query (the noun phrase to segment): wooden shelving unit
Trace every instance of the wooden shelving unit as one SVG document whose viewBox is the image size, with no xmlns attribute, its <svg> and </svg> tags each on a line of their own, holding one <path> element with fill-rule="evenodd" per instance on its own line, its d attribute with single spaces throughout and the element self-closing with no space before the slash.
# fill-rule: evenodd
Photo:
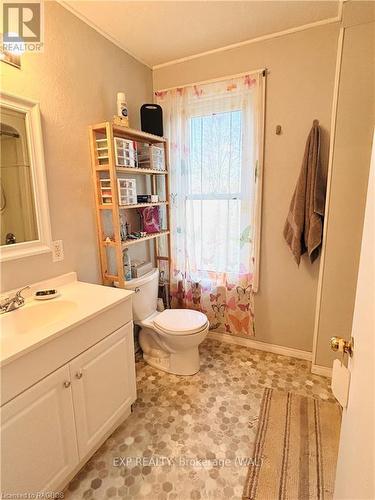
<svg viewBox="0 0 375 500">
<path fill-rule="evenodd" d="M 167 262 L 169 277 L 170 275 L 170 258 L 171 252 L 170 229 L 168 144 L 167 139 L 109 122 L 104 122 L 89 127 L 93 182 L 94 186 L 99 249 L 103 285 L 112 285 L 116 282 L 119 287 L 124 288 L 125 284 L 123 257 L 123 250 L 140 242 L 153 241 L 156 266 L 161 262 Z M 121 242 L 120 221 L 120 214 L 126 211 L 153 206 L 166 207 L 166 228 L 157 233 L 151 233 L 144 237 L 136 239 L 129 239 Z M 115 137 L 150 145 L 155 145 L 164 149 L 165 170 L 159 170 L 151 168 L 139 168 L 135 166 L 124 166 L 116 165 L 115 142 Z M 166 200 L 153 203 L 140 203 L 128 205 L 120 205 L 117 184 L 118 175 L 120 174 L 143 175 L 151 177 L 151 194 L 157 194 L 157 177 L 164 179 L 165 194 Z M 159 255 L 159 248 L 158 241 L 160 237 L 167 237 L 168 256 Z M 116 273 L 109 273 L 109 263 L 108 248 L 115 252 Z M 103 216 L 109 212 L 111 216 L 112 226 L 110 235 L 105 233 Z M 103 189 L 108 191 L 111 203 L 102 203 Z M 103 179 L 108 180 L 107 187 L 103 188 Z M 106 237 L 110 237 L 109 242 Z"/>
<path fill-rule="evenodd" d="M 133 245 L 139 242 L 140 241 L 146 241 L 148 240 L 157 238 L 164 235 L 169 235 L 169 230 L 165 230 L 158 233 L 148 234 L 147 236 L 140 238 L 136 240 L 129 240 L 125 242 L 122 242 L 122 247 L 125 248 Z"/>
</svg>

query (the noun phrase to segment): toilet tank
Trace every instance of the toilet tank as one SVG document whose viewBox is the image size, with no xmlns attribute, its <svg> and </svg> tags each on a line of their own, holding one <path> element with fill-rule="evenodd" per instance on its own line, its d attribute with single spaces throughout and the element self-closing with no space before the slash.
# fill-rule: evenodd
<svg viewBox="0 0 375 500">
<path fill-rule="evenodd" d="M 125 282 L 125 288 L 135 292 L 132 298 L 133 316 L 135 321 L 142 321 L 156 312 L 157 306 L 158 287 L 159 275 L 159 270 L 155 268 L 144 276 Z"/>
</svg>

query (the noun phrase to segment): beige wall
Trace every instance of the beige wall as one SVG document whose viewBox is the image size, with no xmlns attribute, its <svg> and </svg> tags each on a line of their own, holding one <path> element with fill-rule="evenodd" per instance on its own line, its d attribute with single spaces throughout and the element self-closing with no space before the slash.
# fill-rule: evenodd
<svg viewBox="0 0 375 500">
<path fill-rule="evenodd" d="M 22 58 L 22 70 L 1 63 L 2 78 L 1 85 L 3 90 L 40 102 L 53 239 L 63 239 L 66 260 L 53 264 L 51 254 L 40 255 L 2 264 L 2 289 L 6 290 L 73 270 L 78 271 L 79 278 L 91 282 L 99 282 L 98 258 L 88 138 L 88 125 L 110 119 L 116 112 L 116 91 L 125 91 L 128 99 L 131 126 L 139 127 L 139 109 L 141 104 L 150 100 L 152 93 L 152 71 L 132 58 L 55 2 L 45 2 L 45 50 L 43 54 L 25 54 Z"/>
<path fill-rule="evenodd" d="M 331 366 L 333 358 L 337 357 L 329 348 L 329 338 L 334 335 L 350 339 L 351 333 L 363 222 L 371 152 L 371 148 L 375 118 L 374 102 L 375 86 L 374 70 L 375 66 L 375 22 L 367 22 L 374 18 L 374 12 L 369 12 L 368 5 L 354 2 L 345 5 L 344 18 L 345 31 L 340 82 L 332 174 L 331 195 L 327 228 L 326 247 L 321 294 L 321 305 L 317 332 L 316 365 Z"/>
<path fill-rule="evenodd" d="M 375 391 L 373 390 L 375 382 L 375 340 L 374 336 L 375 326 L 374 310 L 375 306 L 375 263 L 374 259 L 375 245 L 375 150 L 373 146 L 364 222 L 363 237 L 361 246 L 359 270 L 353 321 L 353 333 L 355 340 L 354 354 L 349 363 L 351 374 L 349 400 L 348 407 L 343 410 L 334 496 L 334 500 L 375 499 L 375 453 L 373 445 L 375 438 L 374 422 L 375 418 Z M 360 450 L 360 461 L 358 458 Z"/>
<path fill-rule="evenodd" d="M 327 158 L 336 55 L 339 24 L 332 24 L 214 54 L 160 69 L 154 71 L 154 89 L 161 89 L 265 67 L 270 71 L 267 80 L 266 125 L 260 280 L 260 289 L 255 300 L 256 340 L 311 351 L 313 335 L 319 261 L 311 265 L 305 257 L 298 269 L 283 239 L 282 232 L 290 201 L 299 172 L 307 136 L 314 118 L 318 118 L 325 132 L 323 138 L 323 159 Z M 275 135 L 275 127 L 279 124 L 283 127 L 282 136 Z"/>
</svg>

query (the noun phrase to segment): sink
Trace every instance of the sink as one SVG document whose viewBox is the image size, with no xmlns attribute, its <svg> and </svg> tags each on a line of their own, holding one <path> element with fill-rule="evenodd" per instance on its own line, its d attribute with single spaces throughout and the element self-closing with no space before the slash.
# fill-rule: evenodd
<svg viewBox="0 0 375 500">
<path fill-rule="evenodd" d="M 40 329 L 46 327 L 63 320 L 77 308 L 77 303 L 66 300 L 59 300 L 55 302 L 51 301 L 40 303 L 34 300 L 14 311 L 6 313 L 0 316 L 0 325 L 2 336 L 7 337 L 13 335 L 25 335 L 36 329 Z"/>
<path fill-rule="evenodd" d="M 68 347 L 72 341 L 70 333 L 79 329 L 81 333 L 79 339 L 74 339 L 74 345 L 80 342 L 83 346 L 87 334 L 94 342 L 101 331 L 106 331 L 110 324 L 117 325 L 116 321 L 120 321 L 110 314 L 103 315 L 114 308 L 125 312 L 130 308 L 131 317 L 131 301 L 128 300 L 134 292 L 78 281 L 76 273 L 72 272 L 39 283 L 31 284 L 31 294 L 41 289 L 57 289 L 61 296 L 48 300 L 42 301 L 32 298 L 26 299 L 26 303 L 18 309 L 4 314 L 0 314 L 0 368 L 5 368 L 9 364 L 9 370 L 18 365 L 12 362 L 36 350 L 46 344 L 56 345 L 57 339 L 67 334 L 66 341 Z M 89 321 L 95 326 L 92 331 L 86 332 L 83 324 Z M 104 319 L 102 326 L 93 321 L 95 317 L 100 315 Z M 4 296 L 11 296 L 16 291 L 4 291 Z M 63 353 L 58 350 L 59 354 L 63 357 Z"/>
</svg>

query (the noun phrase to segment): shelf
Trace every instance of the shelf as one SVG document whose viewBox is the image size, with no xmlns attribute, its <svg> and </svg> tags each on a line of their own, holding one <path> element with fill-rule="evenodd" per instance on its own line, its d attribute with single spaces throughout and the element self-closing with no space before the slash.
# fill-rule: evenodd
<svg viewBox="0 0 375 500">
<path fill-rule="evenodd" d="M 110 169 L 109 164 L 97 164 L 95 167 L 96 171 L 108 171 Z"/>
<path fill-rule="evenodd" d="M 167 230 L 157 233 L 150 234 L 144 237 L 135 239 L 133 240 L 122 241 L 121 244 L 122 248 L 128 247 L 141 241 L 145 241 L 169 234 L 169 230 Z M 102 240 L 102 245 L 103 245 L 107 247 L 116 247 L 118 242 L 114 241 L 108 241 Z M 157 257 L 161 260 L 170 260 L 166 257 Z"/>
<path fill-rule="evenodd" d="M 160 171 L 155 169 L 150 169 L 135 167 L 126 167 L 116 166 L 116 171 L 119 173 L 124 173 L 129 174 L 127 173 L 138 175 L 168 175 L 168 171 L 164 170 Z M 110 170 L 110 166 L 106 163 L 107 164 L 96 165 L 96 171 L 106 171 Z"/>
<path fill-rule="evenodd" d="M 128 205 L 119 205 L 119 208 L 122 209 L 130 209 L 148 207 L 153 206 L 157 206 L 168 205 L 168 202 L 164 201 L 160 201 L 162 202 L 148 203 L 140 203 Z"/>
<path fill-rule="evenodd" d="M 168 171 L 165 170 L 161 171 L 154 169 L 150 169 L 135 167 L 122 167 L 116 166 L 116 171 L 119 172 L 137 174 L 147 174 L 164 175 L 168 175 Z"/>
<path fill-rule="evenodd" d="M 114 125 L 111 121 L 110 124 L 112 127 L 114 135 L 117 134 L 121 137 L 131 140 L 135 140 L 140 142 L 151 143 L 165 143 L 166 139 L 162 137 L 151 134 L 138 130 L 115 124 Z M 106 133 L 106 129 L 107 121 L 96 125 L 91 128 L 95 131 L 98 132 Z"/>
<path fill-rule="evenodd" d="M 138 243 L 141 242 L 156 238 L 164 235 L 168 235 L 169 234 L 169 230 L 167 230 L 157 233 L 153 233 L 141 238 L 139 238 L 135 240 L 129 240 L 125 242 L 122 242 L 122 248 L 126 248 L 133 245 Z"/>
</svg>

